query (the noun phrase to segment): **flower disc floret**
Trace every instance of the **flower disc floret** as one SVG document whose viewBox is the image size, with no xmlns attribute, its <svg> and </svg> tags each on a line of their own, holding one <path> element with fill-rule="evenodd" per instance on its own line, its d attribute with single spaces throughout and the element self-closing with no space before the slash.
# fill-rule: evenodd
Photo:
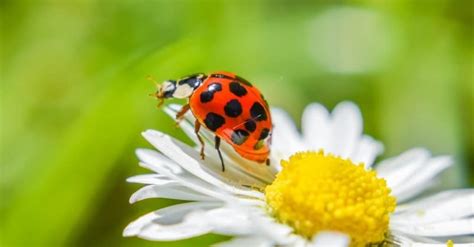
<svg viewBox="0 0 474 247">
<path fill-rule="evenodd" d="M 282 161 L 282 170 L 272 184 L 266 187 L 265 191 L 266 199 L 271 213 L 280 221 L 293 227 L 298 234 L 310 238 L 321 231 L 337 231 L 346 233 L 350 236 L 352 245 L 356 246 L 383 241 L 385 235 L 388 229 L 390 214 L 394 211 L 396 204 L 395 198 L 390 195 L 390 190 L 387 186 L 385 180 L 377 177 L 375 171 L 366 170 L 363 164 L 355 165 L 349 160 L 321 152 L 304 152 L 295 154 L 286 161 Z"/>
</svg>

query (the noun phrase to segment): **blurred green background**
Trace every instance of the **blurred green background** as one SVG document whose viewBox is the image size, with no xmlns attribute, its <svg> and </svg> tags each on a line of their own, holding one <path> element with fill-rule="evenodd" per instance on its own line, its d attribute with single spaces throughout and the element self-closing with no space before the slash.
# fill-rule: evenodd
<svg viewBox="0 0 474 247">
<path fill-rule="evenodd" d="M 331 108 L 343 100 L 351 100 L 360 105 L 365 119 L 365 131 L 386 143 L 385 158 L 414 146 L 426 146 L 436 154 L 454 154 L 457 165 L 443 174 L 441 187 L 450 188 L 473 185 L 473 101 L 473 1 L 378 1 L 374 0 L 346 1 L 153 1 L 149 0 L 101 1 L 25 1 L 1 0 L 1 103 L 0 246 L 206 246 L 225 237 L 213 235 L 172 243 L 157 243 L 120 236 L 124 227 L 139 216 L 173 202 L 164 200 L 149 200 L 132 205 L 128 205 L 128 197 L 140 186 L 124 182 L 127 177 L 146 172 L 137 166 L 134 148 L 150 146 L 141 139 L 140 132 L 149 128 L 160 129 L 184 140 L 184 135 L 163 112 L 155 108 L 156 100 L 149 96 L 155 86 L 144 78 L 150 74 L 159 81 L 183 76 L 190 73 L 223 70 L 236 72 L 260 87 L 271 104 L 288 110 L 297 122 L 305 105 L 316 100 Z"/>
</svg>

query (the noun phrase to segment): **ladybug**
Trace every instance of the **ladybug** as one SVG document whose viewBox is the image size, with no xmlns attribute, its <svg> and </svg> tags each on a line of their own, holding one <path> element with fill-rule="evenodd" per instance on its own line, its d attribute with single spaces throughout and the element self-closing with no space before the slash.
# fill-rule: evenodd
<svg viewBox="0 0 474 247">
<path fill-rule="evenodd" d="M 221 139 L 230 144 L 236 152 L 246 159 L 260 163 L 265 163 L 269 166 L 269 158 L 272 127 L 272 122 L 268 104 L 259 90 L 246 80 L 241 77 L 229 72 L 216 72 L 209 75 L 200 73 L 191 75 L 178 80 L 167 80 L 162 83 L 155 94 L 156 98 L 160 100 L 160 106 L 166 98 L 188 99 L 188 103 L 177 113 L 176 118 L 178 122 L 183 119 L 185 113 L 190 110 L 195 117 L 195 132 L 201 145 L 200 157 L 204 160 L 204 142 L 198 131 L 202 126 L 215 133 L 215 147 L 218 153 L 222 166 L 222 171 L 226 171 L 220 148 Z"/>
</svg>

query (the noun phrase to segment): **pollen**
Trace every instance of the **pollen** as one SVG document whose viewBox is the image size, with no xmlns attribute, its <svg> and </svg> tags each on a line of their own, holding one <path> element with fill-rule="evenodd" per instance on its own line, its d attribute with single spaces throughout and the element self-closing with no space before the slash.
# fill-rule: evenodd
<svg viewBox="0 0 474 247">
<path fill-rule="evenodd" d="M 446 246 L 449 247 L 453 247 L 454 246 L 454 242 L 452 240 L 448 240 L 446 243 Z"/>
<path fill-rule="evenodd" d="M 395 198 L 390 195 L 391 191 L 387 186 L 385 180 L 377 177 L 375 171 L 366 170 L 363 164 L 357 165 L 348 160 L 321 152 L 307 152 L 297 153 L 286 161 L 282 161 L 282 170 L 271 185 L 267 186 L 265 190 L 266 199 L 270 213 L 281 222 L 291 226 L 296 233 L 309 239 L 320 231 L 336 231 L 344 233 L 351 237 L 351 246 L 363 246 L 367 244 L 382 242 L 388 229 L 390 214 L 394 211 L 396 204 Z"/>
</svg>

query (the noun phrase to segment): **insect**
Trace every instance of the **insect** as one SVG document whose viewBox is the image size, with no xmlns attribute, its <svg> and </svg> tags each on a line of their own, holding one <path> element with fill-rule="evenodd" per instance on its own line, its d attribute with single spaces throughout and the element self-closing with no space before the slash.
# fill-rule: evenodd
<svg viewBox="0 0 474 247">
<path fill-rule="evenodd" d="M 249 160 L 269 165 L 269 158 L 272 127 L 272 122 L 268 104 L 259 90 L 246 80 L 232 73 L 226 72 L 216 72 L 208 75 L 200 73 L 191 75 L 178 80 L 168 80 L 159 85 L 155 95 L 160 101 L 159 106 L 168 98 L 188 99 L 188 103 L 182 107 L 175 117 L 178 122 L 183 119 L 185 113 L 190 110 L 195 117 L 195 132 L 201 145 L 200 157 L 204 160 L 204 142 L 199 133 L 202 126 L 215 133 L 215 148 L 218 153 L 222 166 L 222 171 L 226 171 L 220 148 L 221 139 L 225 141 L 231 145 L 238 154 Z"/>
</svg>

